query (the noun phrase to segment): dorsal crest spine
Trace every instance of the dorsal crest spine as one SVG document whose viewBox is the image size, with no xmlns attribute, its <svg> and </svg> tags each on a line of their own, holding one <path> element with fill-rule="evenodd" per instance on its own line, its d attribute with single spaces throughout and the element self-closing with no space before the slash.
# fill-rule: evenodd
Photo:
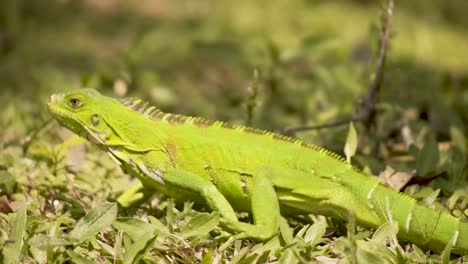
<svg viewBox="0 0 468 264">
<path fill-rule="evenodd" d="M 125 98 L 121 100 L 120 101 L 120 102 L 130 109 L 140 113 L 147 116 L 152 119 L 159 119 L 162 115 L 163 114 L 159 109 L 154 106 L 152 106 L 146 101 L 136 98 Z"/>
</svg>

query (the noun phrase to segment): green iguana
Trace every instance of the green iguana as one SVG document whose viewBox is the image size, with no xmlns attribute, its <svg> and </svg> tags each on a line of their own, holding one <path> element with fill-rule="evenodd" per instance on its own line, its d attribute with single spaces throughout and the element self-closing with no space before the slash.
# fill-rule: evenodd
<svg viewBox="0 0 468 264">
<path fill-rule="evenodd" d="M 399 228 L 398 237 L 427 248 L 440 252 L 451 242 L 454 252 L 461 254 L 468 253 L 468 223 L 464 223 L 447 213 L 423 206 L 417 200 L 386 187 L 373 177 L 364 174 L 350 165 L 337 155 L 322 148 L 285 136 L 248 127 L 193 117 L 164 113 L 139 99 L 128 99 L 118 100 L 104 96 L 92 89 L 84 89 L 73 92 L 51 95 L 48 106 L 53 116 L 64 126 L 98 146 L 109 154 L 124 170 L 138 177 L 142 184 L 130 189 L 119 197 L 118 201 L 125 207 L 141 201 L 151 193 L 160 192 L 179 200 L 190 200 L 204 205 L 220 214 L 222 228 L 235 234 L 232 239 L 249 238 L 262 241 L 274 236 L 278 231 L 280 215 L 318 214 L 346 220 L 353 216 L 360 225 L 377 228 L 391 217 Z M 252 213 L 253 224 L 238 221 L 235 211 Z"/>
</svg>

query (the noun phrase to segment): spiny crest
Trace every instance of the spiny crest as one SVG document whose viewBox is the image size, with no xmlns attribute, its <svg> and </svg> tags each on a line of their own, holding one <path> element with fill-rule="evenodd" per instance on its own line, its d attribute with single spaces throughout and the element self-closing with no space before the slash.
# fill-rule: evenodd
<svg viewBox="0 0 468 264">
<path fill-rule="evenodd" d="M 325 154 L 342 162 L 347 163 L 346 159 L 342 156 L 334 152 L 330 151 L 326 149 L 313 144 L 306 143 L 299 139 L 272 132 L 265 130 L 250 127 L 239 125 L 235 125 L 227 123 L 222 123 L 222 127 L 230 129 L 236 129 L 241 130 L 244 132 L 251 133 L 268 136 L 272 137 L 274 139 L 283 141 L 299 145 L 303 147 L 315 150 Z M 353 166 L 350 166 L 354 169 L 359 172 L 361 171 Z"/>
<path fill-rule="evenodd" d="M 163 113 L 158 109 L 154 106 L 150 106 L 148 102 L 137 98 L 127 98 L 120 100 L 120 102 L 130 109 L 136 111 L 149 117 L 153 119 L 153 118 L 157 118 L 161 117 Z"/>
<path fill-rule="evenodd" d="M 192 117 L 184 116 L 184 115 L 165 113 L 161 120 L 163 120 L 168 122 L 171 124 L 183 124 L 189 121 Z"/>
<path fill-rule="evenodd" d="M 315 146 L 314 147 L 314 148 L 322 153 L 323 153 L 336 159 L 337 159 L 342 162 L 347 164 L 348 163 L 346 159 L 342 156 L 336 153 L 321 147 Z M 361 171 L 354 167 L 352 168 L 354 168 L 358 171 Z"/>
<path fill-rule="evenodd" d="M 196 117 L 193 122 L 196 126 L 201 127 L 208 127 L 212 125 L 213 125 L 214 121 L 213 120 L 205 119 L 200 117 Z"/>
<path fill-rule="evenodd" d="M 255 128 L 244 126 L 243 125 L 242 129 L 244 132 L 257 134 L 262 135 L 272 135 L 275 133 L 267 131 Z M 239 129 L 239 128 L 240 127 L 236 128 Z"/>
<path fill-rule="evenodd" d="M 283 134 L 273 133 L 273 138 L 280 140 L 289 142 L 297 144 L 300 144 L 301 146 L 315 150 L 325 154 L 338 160 L 345 163 L 347 162 L 345 158 L 338 154 L 316 145 L 307 143 L 295 138 L 290 137 L 282 135 Z"/>
<path fill-rule="evenodd" d="M 283 135 L 282 134 L 274 133 L 273 136 L 274 139 L 276 139 L 289 142 L 294 143 L 298 140 L 299 139 L 297 139 Z M 301 144 L 306 147 L 308 146 L 306 145 L 304 145 L 302 141 Z"/>
<path fill-rule="evenodd" d="M 346 164 L 347 162 L 344 157 L 338 154 L 321 147 L 311 144 L 306 143 L 298 139 L 272 132 L 260 129 L 239 125 L 219 121 L 215 121 L 198 117 L 193 117 L 176 114 L 164 113 L 155 107 L 149 105 L 149 103 L 143 100 L 136 98 L 126 98 L 119 101 L 124 105 L 133 110 L 145 115 L 154 120 L 163 120 L 175 125 L 180 124 L 191 123 L 198 127 L 204 127 L 217 126 L 225 128 L 239 130 L 248 133 L 252 133 L 260 135 L 270 136 L 274 139 L 300 145 L 304 147 L 318 151 L 338 160 Z M 352 166 L 350 166 L 359 172 L 360 170 Z"/>
<path fill-rule="evenodd" d="M 223 121 L 222 126 L 223 128 L 230 129 L 238 129 L 238 128 L 243 126 L 235 124 L 224 122 Z"/>
</svg>

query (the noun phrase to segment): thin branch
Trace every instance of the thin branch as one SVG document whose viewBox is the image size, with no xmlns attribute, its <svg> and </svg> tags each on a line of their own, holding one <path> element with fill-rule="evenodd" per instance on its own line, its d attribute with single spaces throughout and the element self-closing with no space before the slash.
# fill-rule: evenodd
<svg viewBox="0 0 468 264">
<path fill-rule="evenodd" d="M 347 118 L 330 123 L 319 125 L 306 126 L 286 127 L 282 129 L 283 134 L 284 133 L 292 133 L 304 131 L 309 130 L 318 130 L 326 128 L 330 128 L 345 125 L 350 123 L 351 122 L 359 122 L 363 121 L 362 119 L 358 118 Z"/>
<path fill-rule="evenodd" d="M 389 42 L 391 34 L 391 30 L 394 2 L 393 0 L 387 0 L 387 4 L 383 18 L 383 24 L 379 39 L 379 45 L 378 56 L 375 70 L 372 76 L 372 81 L 370 85 L 368 94 L 365 100 L 359 105 L 358 109 L 352 117 L 326 124 L 311 126 L 285 127 L 282 132 L 291 133 L 310 130 L 314 130 L 345 125 L 352 121 L 355 122 L 364 122 L 368 130 L 375 127 L 377 112 L 378 95 L 381 89 L 384 76 L 384 69 Z"/>
<path fill-rule="evenodd" d="M 373 75 L 373 80 L 370 87 L 368 95 L 366 99 L 361 106 L 360 112 L 363 113 L 363 120 L 368 128 L 374 127 L 376 119 L 377 111 L 377 105 L 378 99 L 377 97 L 381 89 L 384 77 L 384 69 L 391 31 L 394 4 L 393 0 L 387 0 L 387 5 L 383 19 L 384 21 L 381 33 L 380 34 L 379 42 L 380 42 L 377 62 L 374 74 Z"/>
<path fill-rule="evenodd" d="M 247 116 L 246 125 L 250 126 L 252 124 L 254 109 L 255 109 L 258 103 L 257 102 L 258 90 L 259 74 L 257 69 L 254 69 L 253 76 L 253 80 L 251 84 L 247 87 L 248 96 L 247 100 L 246 105 Z"/>
</svg>

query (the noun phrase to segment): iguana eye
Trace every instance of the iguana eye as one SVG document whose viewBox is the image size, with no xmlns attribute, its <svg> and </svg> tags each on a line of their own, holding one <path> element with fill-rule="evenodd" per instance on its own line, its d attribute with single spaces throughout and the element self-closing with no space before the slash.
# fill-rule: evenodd
<svg viewBox="0 0 468 264">
<path fill-rule="evenodd" d="M 94 126 L 98 126 L 100 121 L 99 115 L 95 114 L 91 116 L 91 122 Z"/>
<path fill-rule="evenodd" d="M 82 103 L 80 99 L 76 98 L 71 98 L 70 100 L 69 98 L 69 103 L 72 108 L 78 108 L 82 106 Z"/>
</svg>

